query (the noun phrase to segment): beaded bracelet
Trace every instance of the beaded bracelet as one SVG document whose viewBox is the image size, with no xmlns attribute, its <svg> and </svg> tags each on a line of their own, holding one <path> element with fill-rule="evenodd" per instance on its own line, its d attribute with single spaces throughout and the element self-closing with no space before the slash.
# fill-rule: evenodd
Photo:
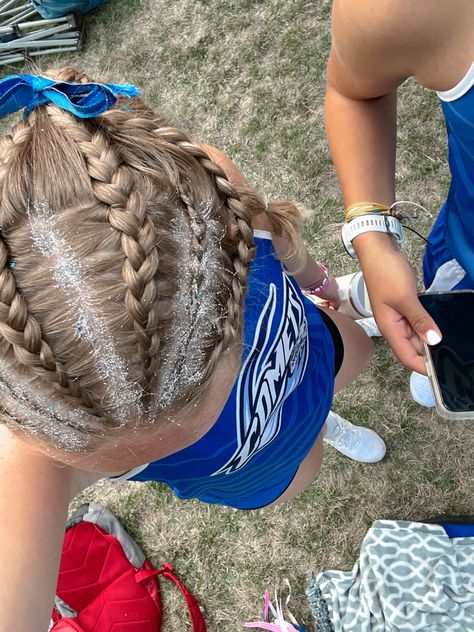
<svg viewBox="0 0 474 632">
<path fill-rule="evenodd" d="M 321 279 L 317 282 L 308 286 L 301 288 L 308 294 L 313 295 L 317 295 L 321 293 L 326 287 L 332 283 L 333 277 L 329 274 L 327 266 L 320 262 L 316 262 L 322 271 L 323 275 Z"/>
</svg>

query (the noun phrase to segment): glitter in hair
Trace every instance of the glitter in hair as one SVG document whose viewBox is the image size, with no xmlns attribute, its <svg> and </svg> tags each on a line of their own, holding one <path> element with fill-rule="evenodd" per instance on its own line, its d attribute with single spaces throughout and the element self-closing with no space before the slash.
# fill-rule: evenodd
<svg viewBox="0 0 474 632">
<path fill-rule="evenodd" d="M 94 297 L 85 275 L 83 267 L 57 226 L 53 211 L 47 203 L 34 201 L 28 208 L 28 214 L 33 242 L 38 251 L 45 257 L 51 260 L 51 268 L 56 288 L 65 295 L 67 305 L 76 319 L 75 329 L 77 337 L 89 343 L 99 376 L 106 388 L 106 404 L 111 407 L 111 412 L 120 424 L 124 425 L 134 418 L 142 416 L 143 412 L 140 404 L 141 392 L 140 388 L 129 380 L 126 364 L 116 351 L 114 342 L 103 317 L 94 306 Z"/>
<path fill-rule="evenodd" d="M 0 361 L 0 395 L 2 403 L 3 412 L 8 418 L 9 422 L 23 429 L 39 439 L 54 442 L 55 447 L 76 453 L 85 451 L 94 437 L 97 433 L 97 420 L 82 410 L 68 410 L 63 405 L 53 401 L 38 390 L 33 383 L 34 378 L 22 376 L 11 368 Z"/>
<path fill-rule="evenodd" d="M 210 204 L 206 204 L 199 215 L 188 216 L 186 212 L 178 210 L 173 222 L 173 235 L 180 248 L 177 256 L 178 262 L 179 288 L 174 300 L 173 311 L 173 326 L 167 346 L 167 354 L 161 364 L 159 378 L 151 411 L 151 417 L 159 411 L 171 406 L 173 402 L 194 385 L 198 386 L 202 382 L 206 367 L 206 353 L 214 338 L 216 322 L 223 317 L 221 304 L 217 297 L 220 290 L 218 268 L 222 259 L 220 250 L 223 231 L 221 224 L 210 217 Z M 198 250 L 203 248 L 201 241 L 204 231 L 206 235 L 206 244 L 203 251 Z"/>
</svg>

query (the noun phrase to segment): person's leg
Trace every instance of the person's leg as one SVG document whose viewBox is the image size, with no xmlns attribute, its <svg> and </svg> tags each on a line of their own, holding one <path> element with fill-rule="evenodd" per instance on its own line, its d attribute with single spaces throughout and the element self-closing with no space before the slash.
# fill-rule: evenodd
<svg viewBox="0 0 474 632">
<path fill-rule="evenodd" d="M 333 335 L 339 335 L 343 346 L 343 356 L 341 365 L 335 379 L 335 391 L 340 390 L 352 382 L 367 365 L 373 353 L 373 343 L 361 327 L 357 325 L 355 321 L 330 309 L 324 309 L 325 319 L 329 317 L 336 327 L 336 331 L 329 325 Z M 380 456 L 377 460 L 383 457 L 385 447 L 382 440 L 374 432 L 364 428 L 354 426 L 331 411 L 328 417 L 329 423 L 325 424 L 313 447 L 300 465 L 296 474 L 291 483 L 282 495 L 266 507 L 271 507 L 291 499 L 303 491 L 314 479 L 317 475 L 321 466 L 323 455 L 323 440 L 329 427 L 329 431 L 334 430 L 333 425 L 341 420 L 345 426 L 344 431 L 347 440 L 351 431 L 357 434 L 356 439 L 361 439 L 363 443 L 376 441 L 375 449 Z M 360 445 L 355 447 L 360 450 Z"/>
<path fill-rule="evenodd" d="M 340 390 L 352 382 L 361 372 L 367 365 L 373 353 L 374 347 L 372 342 L 365 332 L 354 320 L 335 311 L 330 309 L 321 309 L 324 313 L 335 325 L 342 340 L 343 350 L 343 357 L 341 366 L 335 377 L 335 392 Z"/>
<path fill-rule="evenodd" d="M 264 508 L 269 508 L 290 500 L 305 490 L 308 485 L 315 479 L 320 469 L 323 457 L 323 437 L 325 433 L 325 429 L 323 428 L 312 448 L 304 460 L 300 465 L 292 481 L 285 491 L 274 501 Z"/>
<path fill-rule="evenodd" d="M 335 379 L 335 391 L 340 390 L 352 382 L 367 365 L 373 352 L 373 344 L 365 331 L 356 321 L 333 310 L 325 310 L 324 318 L 332 333 L 333 337 L 339 338 L 343 351 L 343 360 Z M 346 456 L 358 462 L 371 463 L 378 462 L 384 457 L 386 450 L 385 442 L 373 430 L 360 426 L 356 426 L 331 410 L 327 418 L 325 426 L 326 435 L 324 441 L 331 446 Z"/>
</svg>

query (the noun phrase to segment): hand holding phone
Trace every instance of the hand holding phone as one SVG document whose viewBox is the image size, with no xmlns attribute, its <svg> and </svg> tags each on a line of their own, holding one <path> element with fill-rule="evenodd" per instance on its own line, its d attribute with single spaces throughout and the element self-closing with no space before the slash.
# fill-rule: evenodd
<svg viewBox="0 0 474 632">
<path fill-rule="evenodd" d="M 449 419 L 474 419 L 474 290 L 456 291 L 420 294 L 419 300 L 440 328 L 443 338 L 439 344 L 431 346 L 424 344 L 428 374 L 435 397 L 437 411 L 442 416 Z"/>
</svg>

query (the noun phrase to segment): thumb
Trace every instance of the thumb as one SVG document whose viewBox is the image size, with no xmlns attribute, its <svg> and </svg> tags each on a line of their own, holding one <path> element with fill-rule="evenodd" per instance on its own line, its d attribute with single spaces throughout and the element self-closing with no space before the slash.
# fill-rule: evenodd
<svg viewBox="0 0 474 632">
<path fill-rule="evenodd" d="M 418 336 L 430 346 L 438 344 L 442 339 L 442 335 L 438 327 L 432 318 L 417 299 L 412 310 L 407 311 L 405 315 L 412 328 Z"/>
</svg>

